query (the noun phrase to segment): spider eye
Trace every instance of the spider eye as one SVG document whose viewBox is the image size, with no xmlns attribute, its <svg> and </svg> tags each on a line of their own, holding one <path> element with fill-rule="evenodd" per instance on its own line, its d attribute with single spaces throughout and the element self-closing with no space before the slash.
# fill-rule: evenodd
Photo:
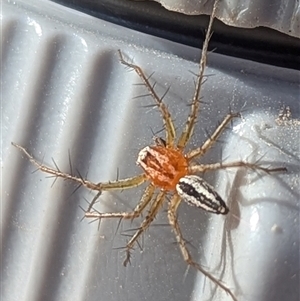
<svg viewBox="0 0 300 301">
<path fill-rule="evenodd" d="M 176 186 L 176 190 L 181 199 L 190 205 L 198 207 L 210 212 L 218 214 L 228 214 L 229 210 L 225 203 L 219 195 L 214 189 L 214 188 L 198 176 L 194 175 L 188 175 L 181 178 Z"/>
</svg>

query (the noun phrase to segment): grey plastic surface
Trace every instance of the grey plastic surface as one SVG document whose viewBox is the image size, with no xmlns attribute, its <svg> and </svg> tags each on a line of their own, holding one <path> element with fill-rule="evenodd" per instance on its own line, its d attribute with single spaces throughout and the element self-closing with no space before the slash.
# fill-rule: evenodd
<svg viewBox="0 0 300 301">
<path fill-rule="evenodd" d="M 2 138 L 1 245 L 1 286 L 2 300 L 132 300 L 232 300 L 193 269 L 188 269 L 183 261 L 171 229 L 167 224 L 166 211 L 162 210 L 154 224 L 145 234 L 141 243 L 142 251 L 137 247 L 133 254 L 131 266 L 123 267 L 124 250 L 114 249 L 124 246 L 132 229 L 139 227 L 141 220 L 122 222 L 119 229 L 117 220 L 104 220 L 98 230 L 98 223 L 82 220 L 83 212 L 80 207 L 86 208 L 94 194 L 81 188 L 73 194 L 76 185 L 60 180 L 55 182 L 39 171 L 16 149 L 10 145 L 12 141 L 23 145 L 37 158 L 53 166 L 52 157 L 62 171 L 70 171 L 68 151 L 71 155 L 72 167 L 95 182 L 115 179 L 119 170 L 119 177 L 127 177 L 141 172 L 135 164 L 138 151 L 143 147 L 152 143 L 152 131 L 157 132 L 162 128 L 162 121 L 150 98 L 132 98 L 146 93 L 143 87 L 134 85 L 140 81 L 135 73 L 128 70 L 118 62 L 117 49 L 140 66 L 157 81 L 156 87 L 161 95 L 171 86 L 165 98 L 179 132 L 187 117 L 194 86 L 193 72 L 197 74 L 199 51 L 194 49 L 132 31 L 76 12 L 47 1 L 5 1 L 2 5 L 2 108 L 1 131 Z M 179 221 L 194 258 L 232 289 L 239 300 L 299 300 L 299 115 L 299 72 L 218 55 L 210 54 L 206 74 L 210 75 L 204 86 L 202 108 L 189 150 L 204 142 L 207 132 L 211 133 L 230 109 L 242 112 L 242 119 L 236 120 L 201 162 L 211 162 L 241 160 L 261 160 L 271 166 L 287 166 L 287 174 L 267 175 L 241 169 L 207 173 L 204 178 L 213 185 L 230 206 L 232 214 L 224 218 L 181 204 L 179 212 Z M 142 193 L 142 188 L 120 193 L 104 194 L 98 208 L 102 212 L 128 211 L 134 207 Z M 294 118 L 280 123 L 276 122 L 282 106 L 289 106 Z"/>
</svg>

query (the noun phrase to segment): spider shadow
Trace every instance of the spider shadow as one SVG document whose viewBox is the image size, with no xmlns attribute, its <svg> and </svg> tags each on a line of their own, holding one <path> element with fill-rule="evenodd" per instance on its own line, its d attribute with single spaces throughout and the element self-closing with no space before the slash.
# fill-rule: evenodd
<svg viewBox="0 0 300 301">
<path fill-rule="evenodd" d="M 251 218 L 249 225 L 243 218 L 243 212 L 247 207 L 258 206 L 268 203 L 275 206 L 279 206 L 290 212 L 298 212 L 299 216 L 299 207 L 291 201 L 287 200 L 278 200 L 275 198 L 255 198 L 248 200 L 243 195 L 240 188 L 248 186 L 248 181 L 246 180 L 247 170 L 243 169 L 239 169 L 236 173 L 232 183 L 227 185 L 226 189 L 228 196 L 228 206 L 230 211 L 225 220 L 222 237 L 221 246 L 221 254 L 219 262 L 214 266 L 214 271 L 218 272 L 221 280 L 228 277 L 228 270 L 229 272 L 236 296 L 248 296 L 250 299 L 258 297 L 248 293 L 250 293 L 243 280 L 239 280 L 239 268 L 238 259 L 242 256 L 247 256 L 240 254 L 238 247 L 238 254 L 235 254 L 236 244 L 239 240 L 237 239 L 235 231 L 240 231 L 239 228 L 241 223 L 250 229 L 252 227 L 251 222 Z M 280 276 L 272 277 L 276 269 L 272 266 L 270 269 L 269 274 L 273 281 L 267 281 L 266 286 L 271 286 L 273 291 L 275 287 L 279 287 L 272 294 L 275 298 L 276 294 L 281 294 L 280 290 L 285 289 L 297 291 L 297 280 L 294 279 L 293 283 L 291 284 L 282 285 L 284 277 Z M 273 230 L 279 229 L 279 231 L 274 234 L 281 235 L 283 231 L 280 226 L 275 228 L 268 228 L 268 221 L 263 220 L 259 226 L 259 231 L 263 231 L 265 235 L 274 235 Z M 283 263 L 287 255 L 280 252 L 275 252 L 277 255 L 275 257 L 278 262 Z M 288 189 L 286 184 L 279 176 L 275 179 L 283 189 Z M 291 271 L 285 270 L 286 277 L 290 277 Z M 298 257 L 295 253 L 290 256 L 297 260 Z M 299 279 L 299 273 L 295 272 L 296 279 Z M 213 294 L 216 294 L 217 287 L 213 289 Z M 252 181 L 254 181 L 262 180 L 258 177 Z M 250 261 L 256 258 L 248 258 Z M 292 252 L 291 248 L 288 252 L 288 253 Z"/>
</svg>

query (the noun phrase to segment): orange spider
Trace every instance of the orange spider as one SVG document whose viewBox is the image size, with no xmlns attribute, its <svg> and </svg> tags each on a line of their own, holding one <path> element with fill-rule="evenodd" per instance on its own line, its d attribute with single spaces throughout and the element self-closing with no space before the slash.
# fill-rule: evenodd
<svg viewBox="0 0 300 301">
<path fill-rule="evenodd" d="M 188 250 L 177 220 L 177 209 L 182 200 L 189 204 L 217 214 L 226 214 L 230 211 L 216 190 L 196 174 L 212 170 L 236 167 L 243 167 L 262 170 L 266 172 L 285 171 L 285 168 L 278 168 L 270 169 L 242 161 L 228 163 L 198 164 L 194 160 L 204 155 L 216 141 L 225 128 L 232 119 L 239 116 L 239 114 L 229 113 L 206 142 L 201 146 L 188 152 L 183 152 L 192 135 L 199 110 L 201 88 L 203 81 L 208 44 L 212 29 L 212 25 L 216 10 L 216 3 L 215 3 L 204 42 L 197 81 L 189 115 L 181 135 L 177 138 L 175 128 L 170 114 L 166 106 L 156 93 L 153 86 L 140 67 L 124 60 L 123 55 L 119 49 L 119 55 L 121 63 L 135 70 L 149 91 L 162 116 L 166 135 L 165 139 L 156 138 L 154 145 L 144 147 L 138 154 L 137 164 L 145 171 L 141 174 L 130 178 L 100 183 L 94 183 L 80 177 L 65 173 L 42 164 L 36 160 L 22 146 L 12 143 L 19 149 L 42 171 L 66 179 L 71 180 L 98 192 L 93 199 L 85 213 L 85 217 L 94 219 L 113 218 L 136 219 L 148 206 L 148 212 L 141 225 L 128 242 L 126 246 L 126 257 L 124 261 L 125 266 L 130 260 L 130 252 L 141 235 L 150 225 L 166 200 L 166 195 L 171 195 L 168 205 L 168 216 L 169 222 L 173 229 L 183 257 L 187 264 L 194 267 L 231 296 L 233 300 L 237 300 L 232 291 L 192 259 Z M 149 182 L 139 202 L 132 212 L 102 213 L 92 207 L 103 191 L 111 191 L 129 189 L 140 185 L 147 181 Z M 158 194 L 154 193 L 158 189 Z"/>
</svg>

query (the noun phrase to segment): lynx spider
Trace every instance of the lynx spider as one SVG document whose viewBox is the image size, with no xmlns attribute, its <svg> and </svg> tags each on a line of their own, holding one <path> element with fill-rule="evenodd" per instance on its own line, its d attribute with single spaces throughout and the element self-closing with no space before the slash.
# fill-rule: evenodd
<svg viewBox="0 0 300 301">
<path fill-rule="evenodd" d="M 242 167 L 261 170 L 267 173 L 287 170 L 283 168 L 265 168 L 256 164 L 240 161 L 228 163 L 198 164 L 194 160 L 204 155 L 212 146 L 226 127 L 234 118 L 239 117 L 239 113 L 229 113 L 203 145 L 184 154 L 184 149 L 192 136 L 200 105 L 200 90 L 203 82 L 207 50 L 218 1 L 215 1 L 202 51 L 196 85 L 189 115 L 183 130 L 178 140 L 170 113 L 167 107 L 156 93 L 142 69 L 138 66 L 126 61 L 119 49 L 119 56 L 120 62 L 135 71 L 147 88 L 162 116 L 166 135 L 165 139 L 156 138 L 155 145 L 147 146 L 139 152 L 137 163 L 144 170 L 143 174 L 124 179 L 99 183 L 94 183 L 81 177 L 61 172 L 58 168 L 54 169 L 39 162 L 24 148 L 17 144 L 11 143 L 26 155 L 33 164 L 37 166 L 39 170 L 58 177 L 73 181 L 89 189 L 98 191 L 85 212 L 85 217 L 95 219 L 111 218 L 134 219 L 140 216 L 148 206 L 148 212 L 141 225 L 127 243 L 126 248 L 126 257 L 124 261 L 125 267 L 130 261 L 130 252 L 141 235 L 150 225 L 166 200 L 167 195 L 171 196 L 168 202 L 168 216 L 169 222 L 175 234 L 176 239 L 185 262 L 199 271 L 228 294 L 236 301 L 237 299 L 231 290 L 193 260 L 187 247 L 177 220 L 177 208 L 182 200 L 193 206 L 200 207 L 207 211 L 219 214 L 227 214 L 229 210 L 225 203 L 213 188 L 196 174 L 219 169 Z M 132 212 L 102 213 L 96 210 L 93 206 L 103 191 L 113 191 L 129 189 L 139 186 L 146 181 L 151 182 L 146 188 L 140 200 Z M 160 191 L 155 195 L 156 190 Z"/>
</svg>

